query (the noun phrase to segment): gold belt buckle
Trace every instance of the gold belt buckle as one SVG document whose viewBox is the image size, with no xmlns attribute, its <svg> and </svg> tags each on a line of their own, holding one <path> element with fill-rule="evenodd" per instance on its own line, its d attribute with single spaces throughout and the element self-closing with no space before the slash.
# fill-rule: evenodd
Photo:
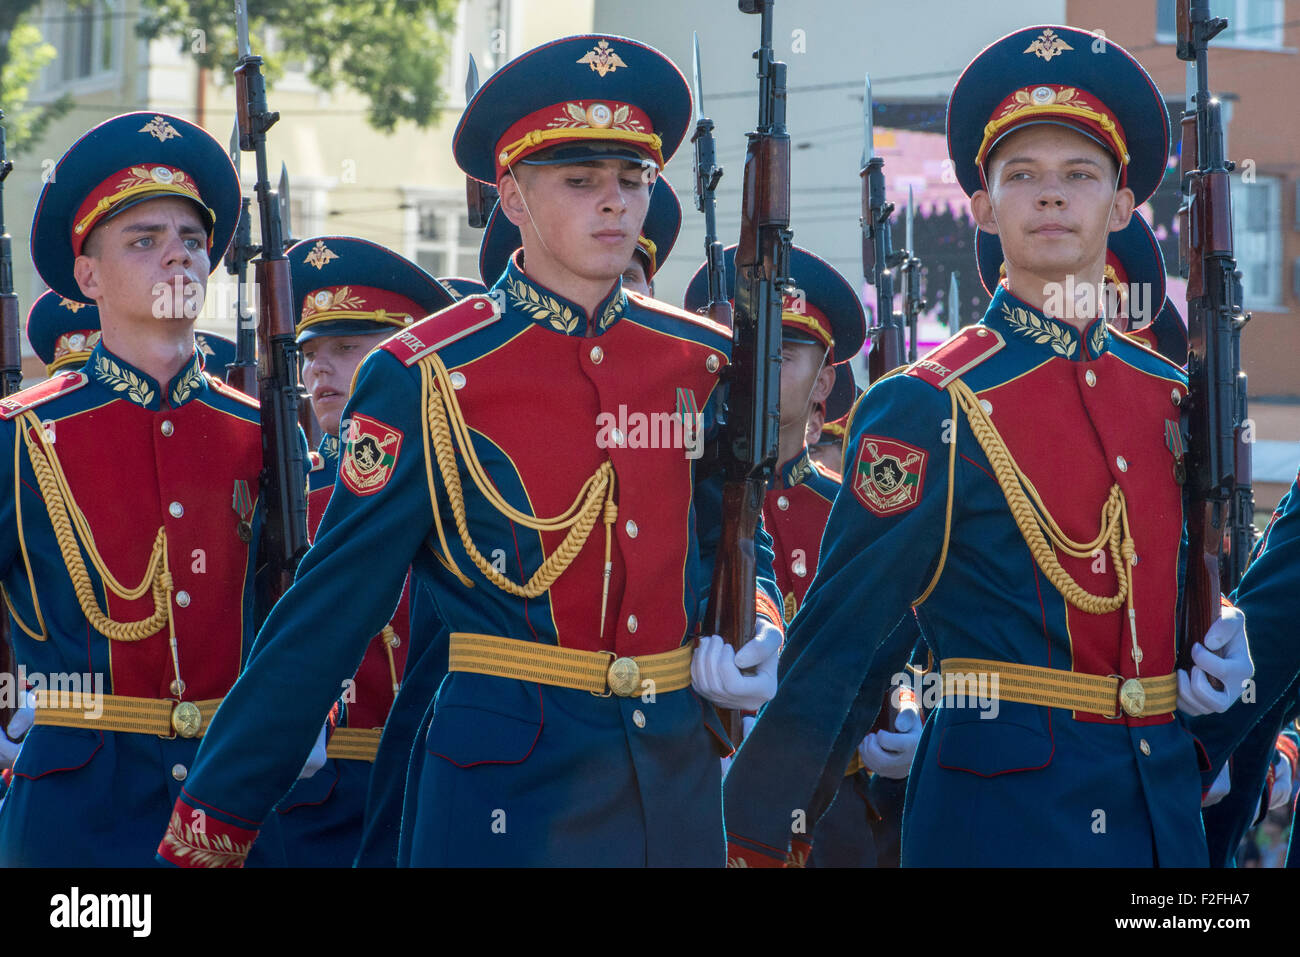
<svg viewBox="0 0 1300 957">
<path fill-rule="evenodd" d="M 1136 678 L 1131 678 L 1123 682 L 1119 689 L 1119 701 L 1125 713 L 1133 717 L 1143 717 L 1146 701 L 1146 695 L 1145 690 L 1140 680 Z"/>
<path fill-rule="evenodd" d="M 171 725 L 176 734 L 183 738 L 189 739 L 197 736 L 202 725 L 202 715 L 200 709 L 193 702 L 179 702 L 174 708 L 171 715 Z"/>
<path fill-rule="evenodd" d="M 608 667 L 606 679 L 609 687 L 613 694 L 622 697 L 633 697 L 640 689 L 641 683 L 639 666 L 635 659 L 627 657 L 620 657 L 613 660 Z"/>
</svg>

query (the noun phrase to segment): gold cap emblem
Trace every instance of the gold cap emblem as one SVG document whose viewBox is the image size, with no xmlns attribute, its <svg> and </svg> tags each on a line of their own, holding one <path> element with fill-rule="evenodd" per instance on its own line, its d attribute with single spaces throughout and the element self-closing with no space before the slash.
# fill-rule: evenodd
<svg viewBox="0 0 1300 957">
<path fill-rule="evenodd" d="M 327 248 L 321 239 L 317 241 L 304 261 L 305 264 L 313 266 L 319 270 L 324 268 L 324 266 L 333 260 L 339 258 L 337 254 Z"/>
<path fill-rule="evenodd" d="M 1072 51 L 1073 47 L 1069 45 L 1049 28 L 1043 31 L 1023 53 L 1028 54 L 1033 54 L 1048 62 L 1054 57 L 1066 51 Z"/>
<path fill-rule="evenodd" d="M 180 138 L 181 134 L 160 115 L 155 115 L 151 121 L 139 130 L 139 132 L 148 133 L 161 141 L 165 141 L 171 138 Z"/>
<path fill-rule="evenodd" d="M 615 72 L 620 66 L 626 69 L 627 65 L 612 48 L 607 40 L 601 39 L 595 47 L 576 62 L 580 64 L 588 64 L 592 70 L 602 77 L 609 73 Z"/>
</svg>

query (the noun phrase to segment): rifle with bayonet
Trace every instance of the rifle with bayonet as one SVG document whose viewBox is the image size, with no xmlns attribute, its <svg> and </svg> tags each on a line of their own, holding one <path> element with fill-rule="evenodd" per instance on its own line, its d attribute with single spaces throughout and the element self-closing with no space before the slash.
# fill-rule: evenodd
<svg viewBox="0 0 1300 957">
<path fill-rule="evenodd" d="M 1182 188 L 1185 196 L 1180 211 L 1180 271 L 1187 279 L 1188 325 L 1188 395 L 1182 404 L 1180 432 L 1187 446 L 1176 449 L 1176 471 L 1183 483 L 1189 545 L 1186 576 L 1178 617 L 1179 667 L 1190 667 L 1190 648 L 1220 616 L 1220 593 L 1232 589 L 1245 569 L 1254 537 L 1249 445 L 1246 439 L 1246 378 L 1240 367 L 1240 332 L 1250 315 L 1242 312 L 1242 287 L 1234 256 L 1229 174 L 1236 166 L 1224 157 L 1224 135 L 1219 101 L 1209 94 L 1207 56 L 1209 41 L 1228 25 L 1226 19 L 1209 17 L 1209 0 L 1179 0 L 1177 7 L 1177 56 L 1194 64 L 1195 91 L 1182 118 Z"/>
<path fill-rule="evenodd" d="M 716 322 L 727 327 L 732 327 L 732 308 L 727 288 L 726 274 L 722 243 L 717 238 L 716 215 L 716 188 L 723 174 L 723 168 L 717 165 L 713 134 L 714 124 L 711 118 L 705 116 L 702 106 L 701 68 L 698 35 L 693 33 L 694 62 L 693 71 L 693 89 L 696 108 L 696 126 L 692 137 L 695 153 L 695 171 L 694 200 L 697 210 L 703 213 L 705 221 L 705 234 L 706 272 L 708 283 L 708 297 L 707 314 Z"/>
<path fill-rule="evenodd" d="M 236 282 L 236 358 L 226 367 L 226 382 L 255 399 L 258 395 L 256 347 L 257 343 L 257 331 L 254 312 L 245 298 L 247 290 L 247 265 L 260 250 L 252 244 L 251 231 L 250 199 L 244 195 L 241 199 L 241 212 L 234 238 L 224 257 L 224 267 Z M 229 154 L 238 176 L 240 169 L 240 141 L 238 121 L 232 130 Z"/>
<path fill-rule="evenodd" d="M 915 256 L 914 235 L 914 222 L 915 210 L 913 192 L 909 185 L 905 235 L 906 241 L 905 249 L 899 251 L 898 256 L 903 288 L 903 321 L 907 330 L 908 342 L 907 362 L 914 362 L 918 357 L 918 322 L 920 314 L 928 307 L 922 285 L 922 261 Z"/>
<path fill-rule="evenodd" d="M 790 141 L 786 126 L 786 65 L 775 60 L 772 44 L 773 0 L 739 0 L 740 12 L 761 16 L 761 43 L 757 51 L 759 87 L 759 119 L 755 130 L 749 134 L 745 161 L 740 236 L 735 259 L 733 345 L 718 461 L 724 476 L 722 531 L 715 558 L 706 626 L 737 649 L 754 637 L 756 602 L 756 558 L 754 542 L 766 491 L 777 463 L 780 416 L 779 403 L 783 293 L 787 285 L 790 248 Z M 740 741 L 741 715 L 733 712 L 728 719 L 733 740 Z"/>
<path fill-rule="evenodd" d="M 882 158 L 874 153 L 871 83 L 868 74 L 865 81 L 863 114 L 864 142 L 860 165 L 861 195 L 862 262 L 864 279 L 876 289 L 876 309 L 868 335 L 872 346 L 868 361 L 868 382 L 874 382 L 884 374 L 908 361 L 904 337 L 904 318 L 894 310 L 894 270 L 900 263 L 893 249 L 891 220 L 895 205 L 887 200 Z"/>
<path fill-rule="evenodd" d="M 22 380 L 21 349 L 18 300 L 14 290 L 11 236 L 4 225 L 3 184 L 14 165 L 7 157 L 6 132 L 4 124 L 0 123 L 0 397 L 6 397 L 20 390 Z M 0 609 L 0 676 L 7 674 L 13 677 L 11 687 L 16 687 L 16 658 L 11 636 L 8 609 Z M 6 729 L 19 701 L 13 707 L 0 704 L 0 730 Z M 0 110 L 0 121 L 5 115 Z M 19 699 L 24 689 L 19 689 Z"/>
<path fill-rule="evenodd" d="M 256 190 L 261 231 L 261 248 L 254 265 L 259 309 L 258 334 L 258 392 L 263 443 L 263 468 L 260 493 L 266 507 L 259 581 L 265 609 L 288 588 L 306 547 L 306 456 L 299 427 L 299 406 L 302 392 L 289 264 L 285 256 L 280 208 L 268 180 L 266 134 L 280 116 L 268 110 L 260 57 L 250 53 L 246 0 L 237 0 L 240 61 L 235 71 L 240 149 L 255 154 L 257 171 Z"/>
<path fill-rule="evenodd" d="M 467 211 L 469 225 L 474 228 L 485 228 L 493 208 L 498 198 L 498 192 L 495 185 L 484 183 L 467 174 L 466 179 Z M 470 53 L 465 88 L 467 105 L 473 97 L 480 84 L 475 60 Z"/>
</svg>

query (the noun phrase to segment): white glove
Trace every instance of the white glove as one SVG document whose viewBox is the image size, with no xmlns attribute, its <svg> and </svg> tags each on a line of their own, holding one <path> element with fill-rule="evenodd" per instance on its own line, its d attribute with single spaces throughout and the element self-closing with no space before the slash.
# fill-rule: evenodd
<svg viewBox="0 0 1300 957">
<path fill-rule="evenodd" d="M 1285 806 L 1290 802 L 1292 786 L 1292 776 L 1290 763 L 1283 755 L 1277 755 L 1274 762 L 1274 781 L 1269 803 L 1269 810 L 1280 808 Z"/>
<path fill-rule="evenodd" d="M 327 723 L 322 728 L 314 745 L 299 775 L 299 779 L 309 779 L 326 763 L 326 733 Z"/>
<path fill-rule="evenodd" d="M 7 728 L 0 732 L 0 769 L 13 768 L 22 746 L 22 740 L 28 729 L 32 726 L 34 719 L 33 707 L 27 706 L 17 710 L 12 717 Z"/>
<path fill-rule="evenodd" d="M 859 745 L 858 752 L 863 764 L 870 770 L 886 778 L 899 779 L 907 777 L 920 740 L 923 724 L 918 709 L 913 705 L 904 707 L 893 718 L 894 731 L 879 731 L 868 734 Z"/>
<path fill-rule="evenodd" d="M 737 653 L 719 636 L 700 636 L 691 663 L 692 686 L 699 695 L 722 708 L 743 711 L 756 711 L 775 696 L 777 684 L 777 664 L 782 635 L 779 629 L 760 617 L 756 624 L 756 636 Z M 755 674 L 744 674 L 743 669 L 755 669 Z"/>
<path fill-rule="evenodd" d="M 1254 669 L 1247 641 L 1244 614 L 1238 609 L 1224 606 L 1218 621 L 1211 625 L 1203 640 L 1192 646 L 1191 654 L 1194 664 L 1190 672 L 1181 669 L 1176 673 L 1178 689 L 1177 708 L 1186 715 L 1195 716 L 1226 711 L 1241 695 L 1244 682 L 1253 677 Z M 1223 687 L 1216 689 L 1209 681 L 1210 676 L 1217 679 Z"/>
<path fill-rule="evenodd" d="M 1228 764 L 1226 762 L 1215 779 L 1202 803 L 1202 807 L 1209 807 L 1221 801 L 1230 792 L 1231 782 Z"/>
</svg>

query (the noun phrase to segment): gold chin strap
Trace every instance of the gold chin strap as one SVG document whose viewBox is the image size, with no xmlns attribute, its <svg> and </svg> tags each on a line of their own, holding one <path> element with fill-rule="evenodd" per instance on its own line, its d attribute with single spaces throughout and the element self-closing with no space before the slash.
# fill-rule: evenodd
<svg viewBox="0 0 1300 957">
<path fill-rule="evenodd" d="M 1039 568 L 1070 605 L 1088 614 L 1108 614 L 1126 603 L 1132 643 L 1132 655 L 1139 674 L 1142 655 L 1138 642 L 1132 592 L 1132 566 L 1135 554 L 1123 491 L 1118 484 L 1113 484 L 1101 511 L 1101 528 L 1096 538 L 1088 543 L 1078 543 L 1069 538 L 1050 515 L 1030 479 L 1022 472 L 990 418 L 969 386 L 957 378 L 949 386 L 966 415 L 973 433 L 988 459 L 1019 529 Z M 1075 558 L 1093 558 L 1105 545 L 1117 569 L 1118 589 L 1112 597 L 1099 596 L 1086 591 L 1059 563 L 1052 546 Z"/>
<path fill-rule="evenodd" d="M 612 528 L 618 516 L 614 499 L 615 475 L 612 463 L 606 458 L 584 484 L 573 504 L 563 514 L 543 520 L 514 509 L 497 491 L 478 459 L 447 369 L 436 353 L 420 362 L 423 401 L 426 412 L 426 469 L 428 460 L 427 444 L 430 439 L 462 545 L 473 563 L 492 584 L 515 597 L 534 598 L 544 593 L 572 563 L 587 541 L 598 519 L 603 519 L 605 527 L 605 560 L 600 629 L 603 635 L 612 565 L 611 558 Z M 461 478 L 455 459 L 458 448 L 468 474 L 481 495 L 508 520 L 538 532 L 568 531 L 560 546 L 542 562 L 526 584 L 516 583 L 497 571 L 476 547 L 469 534 Z M 433 514 L 443 554 L 437 557 L 466 585 L 472 584 L 455 564 L 443 534 L 431 472 L 428 476 Z"/>
<path fill-rule="evenodd" d="M 167 624 L 175 657 L 175 629 L 170 610 L 173 585 L 167 563 L 165 529 L 160 527 L 156 535 L 144 576 L 135 588 L 126 588 L 111 574 L 97 548 L 88 521 L 77 505 L 55 452 L 35 414 L 29 411 L 21 416 L 21 426 L 30 461 L 47 510 L 53 531 L 82 611 L 91 626 L 111 640 L 133 642 L 152 636 Z M 107 592 L 130 602 L 153 590 L 154 612 L 150 617 L 132 622 L 119 622 L 110 618 L 99 605 L 81 551 L 85 549 Z"/>
</svg>

